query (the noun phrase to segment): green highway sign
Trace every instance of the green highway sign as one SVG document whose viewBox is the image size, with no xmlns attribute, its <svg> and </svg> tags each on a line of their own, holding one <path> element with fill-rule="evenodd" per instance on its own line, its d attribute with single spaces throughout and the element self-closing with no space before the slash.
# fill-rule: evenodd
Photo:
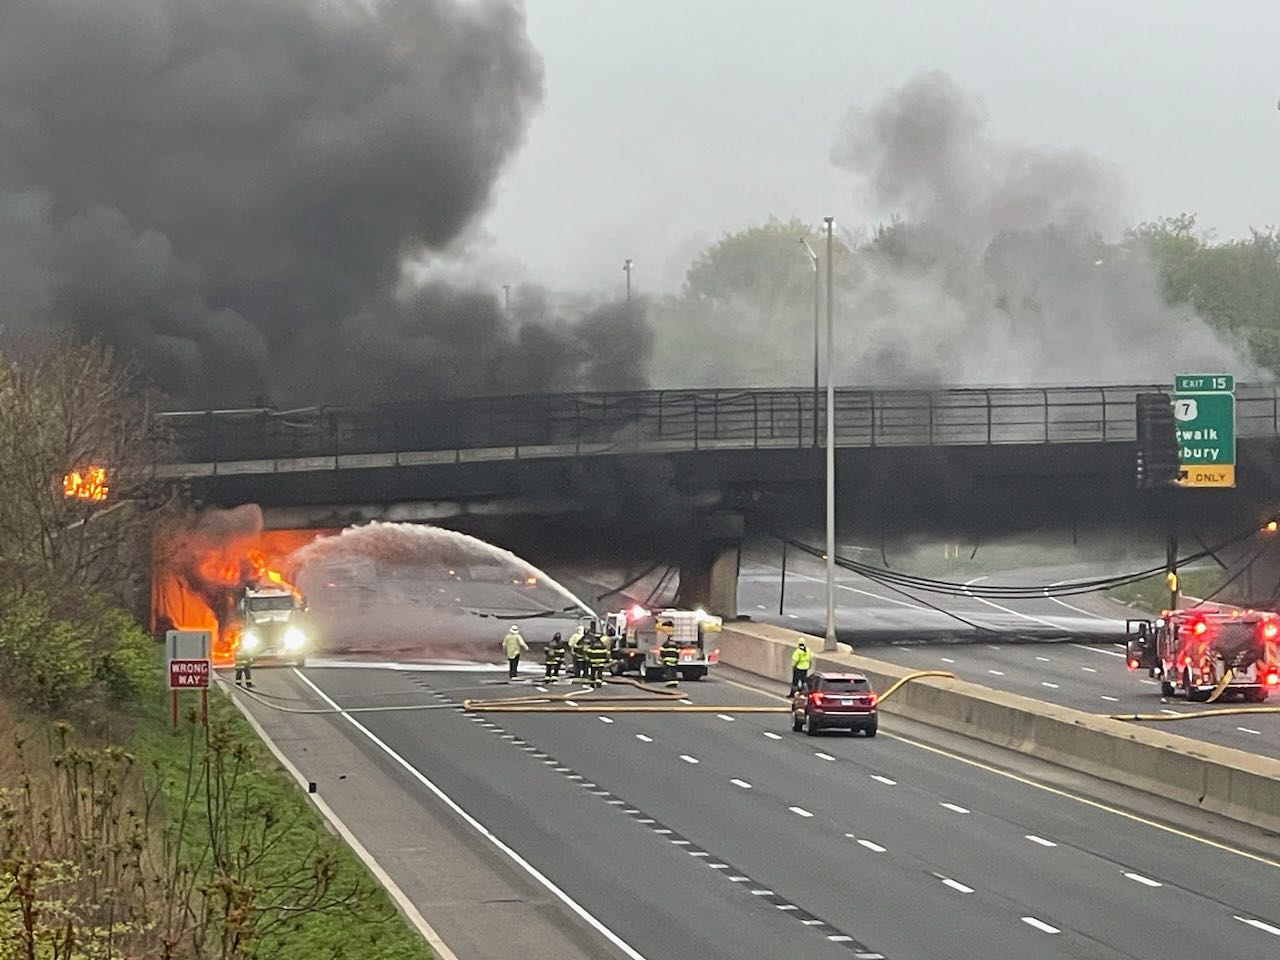
<svg viewBox="0 0 1280 960">
<path fill-rule="evenodd" d="M 1235 416 L 1234 377 L 1230 375 L 1177 375 L 1173 403 L 1180 468 L 1179 485 L 1186 487 L 1235 487 Z"/>
<path fill-rule="evenodd" d="M 1234 393 L 1234 375 L 1176 375 L 1175 380 L 1175 393 Z"/>
</svg>

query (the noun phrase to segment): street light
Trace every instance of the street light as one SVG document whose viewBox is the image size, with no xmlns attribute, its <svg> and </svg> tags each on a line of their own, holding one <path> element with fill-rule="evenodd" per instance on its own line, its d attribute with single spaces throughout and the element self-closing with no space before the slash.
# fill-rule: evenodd
<svg viewBox="0 0 1280 960">
<path fill-rule="evenodd" d="M 633 262 L 631 258 L 626 258 L 623 265 L 623 269 L 626 276 L 626 300 L 628 303 L 631 299 L 631 271 Z"/>
<path fill-rule="evenodd" d="M 813 270 L 813 325 L 814 329 L 813 352 L 813 445 L 818 447 L 819 393 L 819 312 L 820 290 L 819 257 L 810 246 L 805 237 L 800 237 L 799 241 L 809 256 Z"/>
<path fill-rule="evenodd" d="M 833 217 L 828 216 L 823 218 L 826 228 L 827 306 L 827 344 L 825 362 L 825 372 L 827 389 L 826 412 L 826 539 L 827 607 L 826 630 L 823 651 L 833 651 L 837 649 L 834 594 L 835 582 L 835 396 L 833 376 L 834 335 L 833 318 Z"/>
</svg>

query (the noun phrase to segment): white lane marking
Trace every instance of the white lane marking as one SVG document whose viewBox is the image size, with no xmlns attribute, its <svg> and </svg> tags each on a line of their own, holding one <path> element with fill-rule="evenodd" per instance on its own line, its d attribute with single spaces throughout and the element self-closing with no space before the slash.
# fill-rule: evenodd
<svg viewBox="0 0 1280 960">
<path fill-rule="evenodd" d="M 1035 835 L 1026 835 L 1026 839 L 1027 839 L 1035 843 L 1048 848 L 1056 847 L 1057 843 Z"/>
<path fill-rule="evenodd" d="M 762 888 L 760 889 L 755 889 L 751 890 L 751 894 L 755 896 L 773 896 L 775 892 L 769 889 Z"/>
<path fill-rule="evenodd" d="M 780 904 L 776 905 L 777 909 L 784 911 L 794 911 L 798 909 L 797 905 L 789 904 Z"/>
<path fill-rule="evenodd" d="M 1076 648 L 1100 654 L 1124 658 L 1126 653 L 1077 643 L 1070 643 L 1069 645 Z"/>
<path fill-rule="evenodd" d="M 971 812 L 968 809 L 953 803 L 947 802 L 941 802 L 940 805 L 944 808 L 960 814 L 967 814 Z"/>
<path fill-rule="evenodd" d="M 557 761 L 550 759 L 544 759 L 542 762 L 546 765 L 553 766 L 557 766 Z"/>
<path fill-rule="evenodd" d="M 629 815 L 637 815 L 641 812 L 637 809 L 633 808 L 629 808 L 623 812 Z"/>
<path fill-rule="evenodd" d="M 712 869 L 719 870 L 728 869 L 728 865 L 723 863 L 713 863 L 708 865 Z"/>
<path fill-rule="evenodd" d="M 876 593 L 841 583 L 835 583 L 836 588 L 889 603 L 910 608 L 924 613 L 936 615 L 945 615 L 932 608 Z M 803 574 L 789 572 L 789 576 L 793 576 L 825 585 L 825 580 Z M 998 630 L 997 626 L 979 621 L 975 618 L 969 617 L 969 621 L 977 625 L 993 630 Z"/>
<path fill-rule="evenodd" d="M 607 801 L 608 804 L 613 805 L 622 806 L 624 803 L 624 801 L 617 799 L 611 799 Z"/>
<path fill-rule="evenodd" d="M 1051 662 L 1050 658 L 1045 657 L 1041 656 L 1036 656 L 1035 660 L 1046 663 Z"/>
<path fill-rule="evenodd" d="M 1113 696 L 1105 695 L 1101 695 L 1100 698 L 1102 700 L 1115 703 L 1115 702 L 1119 702 L 1119 698 Z"/>
<path fill-rule="evenodd" d="M 536 687 L 536 688 L 539 692 L 543 693 L 547 693 L 548 691 L 547 687 L 541 686 Z"/>
<path fill-rule="evenodd" d="M 1152 685 L 1157 685 L 1158 681 L 1153 679 L 1145 678 L 1141 678 L 1141 682 L 1145 684 Z"/>
<path fill-rule="evenodd" d="M 1037 623 L 1057 629 L 1062 629 L 1062 624 L 1017 611 L 1009 607 L 1003 606 L 981 597 L 974 596 L 966 587 L 987 578 L 983 576 L 971 580 L 966 583 L 964 593 L 968 597 L 993 608 L 1028 621 Z M 988 644 L 993 650 L 999 648 Z"/>
<path fill-rule="evenodd" d="M 842 934 L 834 934 L 827 937 L 828 940 L 832 942 L 850 942 L 854 939 L 850 936 Z"/>
<path fill-rule="evenodd" d="M 729 880 L 736 883 L 749 881 L 749 877 L 741 875 L 737 875 L 728 877 Z"/>
<path fill-rule="evenodd" d="M 834 762 L 836 758 L 828 754 L 821 752 L 816 752 L 814 756 L 822 760 Z"/>
<path fill-rule="evenodd" d="M 735 718 L 729 715 L 725 714 L 717 714 L 718 718 L 730 722 L 734 722 Z"/>
<path fill-rule="evenodd" d="M 872 841 L 864 839 L 858 839 L 857 843 L 862 846 L 877 853 L 881 853 L 886 852 L 886 848 Z"/>
<path fill-rule="evenodd" d="M 1234 919 L 1253 927 L 1276 936 L 1280 936 L 1280 928 L 1257 919 L 1238 916 L 1234 916 Z"/>
<path fill-rule="evenodd" d="M 730 780 L 731 783 L 743 789 L 752 789 L 752 785 L 744 780 L 735 778 Z"/>
<path fill-rule="evenodd" d="M 670 828 L 660 828 L 654 830 L 655 833 L 661 835 L 671 835 L 673 832 Z"/>
<path fill-rule="evenodd" d="M 1261 731 L 1249 728 L 1238 726 L 1236 729 L 1241 732 L 1248 734 L 1255 735 L 1261 735 Z"/>
<path fill-rule="evenodd" d="M 761 610 L 766 610 L 767 608 L 765 605 L 757 604 L 756 607 Z"/>
<path fill-rule="evenodd" d="M 1057 689 L 1059 688 L 1059 684 L 1047 681 L 1041 681 L 1041 685 L 1046 688 Z"/>
<path fill-rule="evenodd" d="M 951 878 L 941 877 L 941 882 L 950 888 L 964 894 L 972 894 L 974 889 Z"/>
<path fill-rule="evenodd" d="M 1166 708 L 1162 708 L 1160 712 L 1170 715 L 1179 715 L 1179 711 L 1172 709 Z"/>
<path fill-rule="evenodd" d="M 1155 888 L 1162 887 L 1162 883 L 1143 875 L 1132 872 L 1125 872 L 1124 876 L 1129 879 L 1148 887 Z"/>
<path fill-rule="evenodd" d="M 486 827 L 459 805 L 432 781 L 339 705 L 297 668 L 292 671 L 334 710 L 420 783 L 473 829 L 604 937 L 631 960 L 645 960 L 644 956 L 633 948 Z"/>
<path fill-rule="evenodd" d="M 679 758 L 690 764 L 697 764 L 699 763 L 698 759 L 693 757 L 689 755 L 682 754 Z"/>
<path fill-rule="evenodd" d="M 896 785 L 896 781 L 881 775 L 870 775 L 872 779 L 886 785 Z"/>
<path fill-rule="evenodd" d="M 947 663 L 951 664 L 955 664 L 956 660 L 952 658 L 946 657 L 940 657 L 941 661 Z"/>
<path fill-rule="evenodd" d="M 1096 613 L 1066 602 L 1055 597 L 1050 597 L 1046 596 L 1046 598 L 1062 606 L 1077 612 L 1103 621 L 1115 623 L 1119 622 L 1114 618 L 1101 615 Z M 1072 581 L 1064 580 L 1053 583 L 1049 586 L 1058 586 Z"/>
<path fill-rule="evenodd" d="M 614 719 L 604 716 L 599 716 L 598 719 L 605 723 L 612 724 L 614 723 Z"/>
<path fill-rule="evenodd" d="M 1086 666 L 1081 666 L 1081 670 L 1085 672 L 1094 673 L 1098 673 L 1098 670 L 1094 668 Z"/>
<path fill-rule="evenodd" d="M 578 702 L 571 700 L 565 700 L 565 704 L 572 707 L 578 707 Z"/>
<path fill-rule="evenodd" d="M 682 699 L 678 701 L 684 705 L 691 705 L 693 701 L 686 699 Z"/>
<path fill-rule="evenodd" d="M 788 613 L 790 614 L 787 614 L 788 618 L 795 620 L 796 620 L 800 619 L 798 615 L 792 613 Z"/>
<path fill-rule="evenodd" d="M 989 669 L 988 672 L 989 674 L 997 676 L 1004 676 L 1005 674 L 1004 672 L 999 670 L 993 669 Z"/>
<path fill-rule="evenodd" d="M 809 919 L 801 921 L 803 925 L 810 926 L 818 926 L 823 925 L 823 921 L 815 919 Z"/>
<path fill-rule="evenodd" d="M 1033 916 L 1023 916 L 1021 920 L 1036 929 L 1048 934 L 1056 934 L 1061 933 L 1059 929 Z"/>
<path fill-rule="evenodd" d="M 573 780 L 583 780 L 585 779 L 582 775 L 574 774 L 569 774 L 567 778 Z"/>
<path fill-rule="evenodd" d="M 639 740 L 646 743 L 652 743 L 654 739 L 644 734 L 636 734 L 635 737 Z"/>
<path fill-rule="evenodd" d="M 784 739 L 779 735 L 770 731 L 766 731 L 762 733 L 766 737 L 775 740 L 779 740 Z"/>
<path fill-rule="evenodd" d="M 635 822 L 646 825 L 653 825 L 656 821 L 650 818 L 640 818 Z"/>
<path fill-rule="evenodd" d="M 691 845 L 691 841 L 683 839 L 674 839 L 670 841 L 673 845 L 682 846 L 687 846 Z"/>
<path fill-rule="evenodd" d="M 814 814 L 798 806 L 790 806 L 788 810 L 804 818 L 812 818 Z"/>
<path fill-rule="evenodd" d="M 704 851 L 691 850 L 687 852 L 692 856 L 701 858 L 710 856 L 710 854 Z"/>
</svg>

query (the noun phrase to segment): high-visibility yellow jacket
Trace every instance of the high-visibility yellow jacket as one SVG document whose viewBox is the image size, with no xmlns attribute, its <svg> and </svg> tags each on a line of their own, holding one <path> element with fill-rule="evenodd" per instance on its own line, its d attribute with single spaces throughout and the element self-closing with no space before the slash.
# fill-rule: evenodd
<svg viewBox="0 0 1280 960">
<path fill-rule="evenodd" d="M 797 647 L 793 652 L 792 659 L 792 665 L 794 669 L 806 670 L 810 669 L 812 662 L 812 656 L 810 651 L 806 648 Z"/>
<path fill-rule="evenodd" d="M 519 633 L 509 632 L 504 636 L 502 643 L 505 654 L 508 660 L 517 657 L 523 651 L 528 651 L 529 648 L 527 644 Z"/>
<path fill-rule="evenodd" d="M 680 646 L 673 638 L 670 638 L 662 644 L 659 651 L 662 664 L 666 667 L 678 666 Z"/>
</svg>

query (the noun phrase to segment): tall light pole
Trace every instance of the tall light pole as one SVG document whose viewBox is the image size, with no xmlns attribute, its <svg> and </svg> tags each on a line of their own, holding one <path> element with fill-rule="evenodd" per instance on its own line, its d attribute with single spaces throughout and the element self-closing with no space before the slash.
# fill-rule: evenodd
<svg viewBox="0 0 1280 960">
<path fill-rule="evenodd" d="M 628 303 L 631 299 L 631 272 L 633 260 L 627 257 L 624 261 L 623 268 L 626 278 L 626 300 Z"/>
<path fill-rule="evenodd" d="M 504 311 L 509 314 L 510 310 L 510 296 L 511 284 L 503 284 L 502 286 L 504 293 Z"/>
<path fill-rule="evenodd" d="M 835 425 L 836 417 L 833 372 L 834 338 L 833 313 L 833 217 L 829 216 L 823 218 L 826 228 L 827 316 L 827 339 L 825 363 L 825 373 L 827 389 L 826 408 L 826 543 L 827 605 L 826 630 L 823 651 L 837 650 L 834 591 L 835 583 L 836 526 L 835 521 Z"/>
<path fill-rule="evenodd" d="M 817 448 L 819 437 L 819 328 L 820 277 L 818 256 L 813 250 L 805 237 L 801 237 L 799 242 L 803 246 L 811 260 L 813 272 L 813 417 L 813 445 Z"/>
</svg>

